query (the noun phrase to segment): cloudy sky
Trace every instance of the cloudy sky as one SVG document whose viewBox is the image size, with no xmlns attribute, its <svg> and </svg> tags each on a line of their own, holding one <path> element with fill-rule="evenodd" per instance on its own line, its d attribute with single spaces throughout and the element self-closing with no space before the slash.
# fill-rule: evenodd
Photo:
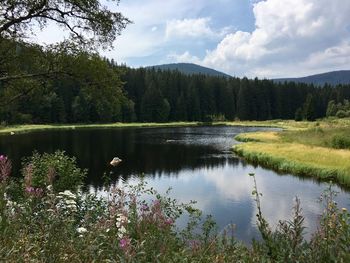
<svg viewBox="0 0 350 263">
<path fill-rule="evenodd" d="M 301 76 L 333 70 L 350 69 L 350 0 L 218 0 L 214 1 L 202 0 L 122 0 L 117 8 L 112 2 L 106 2 L 112 9 L 120 11 L 127 17 L 133 21 L 116 41 L 114 50 L 101 53 L 106 56 L 133 67 L 178 62 L 191 62 L 216 69 L 235 76 L 262 77 L 272 78 Z"/>
</svg>

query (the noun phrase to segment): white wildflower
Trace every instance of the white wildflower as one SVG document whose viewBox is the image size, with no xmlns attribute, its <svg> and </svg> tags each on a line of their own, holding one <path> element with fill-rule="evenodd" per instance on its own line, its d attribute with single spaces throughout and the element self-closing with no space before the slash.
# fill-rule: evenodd
<svg viewBox="0 0 350 263">
<path fill-rule="evenodd" d="M 66 190 L 65 191 L 60 193 L 61 195 L 74 199 L 76 198 L 76 195 L 71 192 L 72 191 Z"/>
<path fill-rule="evenodd" d="M 65 202 L 67 206 L 72 205 L 76 206 L 74 205 L 76 205 L 76 201 L 70 199 L 66 199 L 68 200 L 65 200 Z"/>
<path fill-rule="evenodd" d="M 80 234 L 82 234 L 88 232 L 86 228 L 82 227 L 79 227 L 79 229 L 78 227 L 76 231 Z"/>
<path fill-rule="evenodd" d="M 123 234 L 127 233 L 126 232 L 126 228 L 123 226 L 121 226 L 121 227 L 118 231 Z"/>
</svg>

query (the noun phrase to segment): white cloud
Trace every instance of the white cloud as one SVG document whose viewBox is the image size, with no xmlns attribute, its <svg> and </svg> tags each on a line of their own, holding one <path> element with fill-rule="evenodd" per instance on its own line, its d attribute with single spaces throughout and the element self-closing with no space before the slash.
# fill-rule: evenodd
<svg viewBox="0 0 350 263">
<path fill-rule="evenodd" d="M 350 66 L 350 38 L 348 13 L 350 13 L 350 2 L 339 0 L 266 0 L 254 4 L 255 28 L 254 32 L 245 32 L 239 31 L 227 35 L 220 41 L 215 49 L 208 51 L 201 64 L 220 69 L 235 75 L 243 75 L 265 77 L 290 76 L 304 75 L 333 69 L 346 68 Z M 187 58 L 191 58 L 191 54 L 186 54 Z"/>
<path fill-rule="evenodd" d="M 182 54 L 172 53 L 168 55 L 168 59 L 171 61 L 172 61 L 180 63 L 180 62 L 197 63 L 195 64 L 201 63 L 201 60 L 196 56 L 191 55 L 189 51 L 186 51 Z"/>
<path fill-rule="evenodd" d="M 211 20 L 208 16 L 203 18 L 187 19 L 175 19 L 167 21 L 166 26 L 166 38 L 178 37 L 183 38 L 191 37 L 192 38 L 214 38 L 219 36 L 221 32 L 214 32 L 210 27 L 210 22 Z"/>
</svg>

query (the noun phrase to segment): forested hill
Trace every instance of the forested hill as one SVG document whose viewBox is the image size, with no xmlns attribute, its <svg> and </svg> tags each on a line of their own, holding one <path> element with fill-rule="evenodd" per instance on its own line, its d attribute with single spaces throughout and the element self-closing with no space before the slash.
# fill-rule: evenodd
<svg viewBox="0 0 350 263">
<path fill-rule="evenodd" d="M 195 74 L 201 74 L 211 76 L 219 76 L 230 77 L 229 75 L 219 71 L 217 71 L 213 69 L 197 65 L 198 64 L 188 63 L 171 63 L 173 64 L 169 64 L 157 65 L 148 67 L 146 68 L 150 68 L 159 69 L 163 71 L 168 70 L 176 70 L 184 74 L 190 75 Z"/>
<path fill-rule="evenodd" d="M 294 78 L 284 78 L 276 79 L 273 81 L 282 82 L 286 82 L 284 81 L 291 82 L 302 83 L 313 84 L 318 86 L 322 86 L 326 84 L 326 83 L 333 86 L 340 84 L 350 84 L 350 70 L 342 70 L 340 71 L 336 71 L 319 74 L 307 76 L 306 77 Z"/>
<path fill-rule="evenodd" d="M 124 66 L 119 66 L 114 63 L 97 55 L 78 50 L 73 53 L 67 53 L 64 48 L 49 52 L 34 44 L 17 43 L 13 41 L 0 41 L 0 50 L 4 50 L 11 58 L 0 64 L 0 75 L 8 68 L 13 69 L 12 76 L 0 76 L 0 124 L 35 123 L 66 123 L 131 122 L 204 121 L 233 120 L 302 119 L 313 120 L 327 115 L 332 116 L 341 110 L 341 116 L 350 116 L 350 85 L 342 85 L 335 87 L 327 86 L 319 87 L 302 83 L 283 83 L 267 80 L 214 76 L 203 74 L 184 74 L 178 71 L 167 70 L 163 71 L 147 68 L 132 69 Z M 57 71 L 42 73 L 46 68 L 50 69 L 53 64 Z"/>
</svg>

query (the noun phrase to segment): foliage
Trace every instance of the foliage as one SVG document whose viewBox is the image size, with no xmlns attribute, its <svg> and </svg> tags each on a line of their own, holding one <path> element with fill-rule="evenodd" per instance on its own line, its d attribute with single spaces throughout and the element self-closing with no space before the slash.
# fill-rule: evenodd
<svg viewBox="0 0 350 263">
<path fill-rule="evenodd" d="M 328 117 L 336 116 L 337 118 L 341 118 L 350 117 L 350 104 L 348 99 L 344 99 L 342 103 L 341 102 L 337 103 L 333 100 L 329 101 L 327 108 L 326 115 Z"/>
<path fill-rule="evenodd" d="M 350 85 L 315 87 L 311 85 L 290 83 L 280 83 L 267 80 L 254 80 L 201 75 L 187 75 L 172 71 L 157 71 L 153 69 L 132 69 L 117 65 L 114 61 L 102 58 L 96 54 L 84 51 L 69 42 L 45 48 L 36 45 L 15 41 L 4 41 L 0 50 L 8 50 L 3 55 L 8 59 L 0 65 L 0 74 L 8 74 L 9 69 L 14 76 L 31 75 L 31 78 L 14 78 L 0 81 L 0 121 L 11 124 L 18 123 L 77 123 L 124 122 L 134 121 L 143 122 L 192 121 L 210 121 L 210 116 L 219 116 L 223 120 L 258 120 L 281 119 L 314 120 L 325 116 L 329 101 L 342 101 L 350 98 Z M 339 115 L 345 116 L 341 110 Z"/>
<path fill-rule="evenodd" d="M 13 79 L 0 82 L 0 119 L 9 123 L 33 123 L 102 122 L 131 121 L 134 117 L 134 104 L 126 96 L 122 89 L 123 84 L 120 79 L 120 69 L 111 66 L 108 62 L 97 55 L 82 51 L 78 49 L 73 52 L 70 48 L 69 54 L 65 45 L 60 45 L 47 51 L 37 45 L 18 44 L 22 48 L 15 60 L 11 62 L 14 69 L 19 62 L 27 67 L 18 70 L 18 74 L 24 71 L 28 74 L 38 74 L 53 63 L 60 73 L 53 73 L 49 76 L 39 76 L 31 78 Z M 16 46 L 10 46 L 8 50 L 15 53 Z"/>
<path fill-rule="evenodd" d="M 24 177 L 24 187 L 27 193 L 31 195 L 37 195 L 41 196 L 46 191 L 47 187 L 52 186 L 54 192 L 60 192 L 66 190 L 76 191 L 78 187 L 82 184 L 82 180 L 84 179 L 86 172 L 77 167 L 76 160 L 74 157 L 69 157 L 62 151 L 57 151 L 52 154 L 45 153 L 41 155 L 35 151 L 32 156 L 24 160 L 22 172 Z"/>
<path fill-rule="evenodd" d="M 55 23 L 70 33 L 71 41 L 76 41 L 80 44 L 89 45 L 89 49 L 93 45 L 111 46 L 113 41 L 122 31 L 130 21 L 120 13 L 111 11 L 107 7 L 102 5 L 99 0 L 82 1 L 56 0 L 31 0 L 23 1 L 3 0 L 0 7 L 0 38 L 23 39 L 28 38 L 28 32 L 31 32 L 34 26 L 38 26 L 41 30 L 50 22 Z M 117 5 L 120 0 L 114 0 Z"/>
<path fill-rule="evenodd" d="M 338 149 L 350 149 L 350 136 L 348 135 L 336 135 L 332 137 L 331 145 L 332 147 Z"/>
<path fill-rule="evenodd" d="M 328 102 L 335 98 L 339 100 L 350 98 L 350 92 L 349 85 L 331 87 L 327 85 L 320 87 L 299 83 L 282 83 L 265 80 L 255 80 L 202 75 L 188 75 L 182 74 L 177 71 L 163 71 L 147 68 L 133 69 L 125 68 L 125 73 L 121 79 L 126 82 L 124 87 L 130 100 L 135 103 L 135 113 L 137 121 L 142 121 L 146 113 L 148 121 L 156 121 L 156 117 L 149 117 L 152 110 L 151 103 L 145 112 L 144 102 L 149 100 L 150 89 L 153 90 L 154 97 L 159 99 L 159 95 L 169 103 L 170 111 L 167 121 L 193 120 L 198 121 L 209 121 L 208 116 L 222 116 L 226 120 L 232 121 L 237 118 L 241 120 L 258 120 L 281 119 L 314 120 L 325 116 Z M 153 105 L 153 110 L 157 109 L 157 103 Z"/>
<path fill-rule="evenodd" d="M 50 188 L 38 198 L 38 202 L 33 202 L 33 196 L 28 196 L 24 199 L 12 199 L 6 194 L 8 181 L 0 183 L 0 243 L 0 259 L 9 262 L 17 261 L 20 257 L 23 261 L 42 262 L 207 262 L 345 262 L 349 261 L 350 223 L 350 213 L 344 208 L 339 211 L 333 198 L 335 194 L 330 186 L 322 196 L 325 208 L 321 218 L 319 227 L 310 240 L 305 240 L 303 236 L 305 229 L 300 201 L 296 199 L 292 220 L 281 221 L 276 229 L 272 229 L 263 216 L 262 205 L 262 194 L 258 191 L 256 183 L 252 193 L 258 209 L 257 222 L 262 237 L 260 241 L 254 240 L 251 246 L 247 246 L 234 238 L 232 226 L 220 233 L 216 233 L 214 220 L 210 216 L 203 220 L 202 213 L 193 207 L 193 203 L 181 204 L 168 196 L 169 190 L 164 196 L 142 183 L 124 188 L 110 187 L 108 197 L 102 198 L 95 195 L 68 191 L 55 192 Z M 186 212 L 189 219 L 187 226 L 181 231 L 176 228 L 176 220 Z"/>
<path fill-rule="evenodd" d="M 122 13 L 110 10 L 112 3 L 107 6 L 98 0 L 81 1 L 59 0 L 31 0 L 25 1 L 3 0 L 0 7 L 0 120 L 9 123 L 43 123 L 52 122 L 56 123 L 97 121 L 112 122 L 110 121 L 133 120 L 133 104 L 126 97 L 121 88 L 122 84 L 119 78 L 119 71 L 111 68 L 107 62 L 99 57 L 96 52 L 100 48 L 112 48 L 113 41 L 130 22 Z M 55 23 L 69 33 L 70 37 L 59 43 L 43 46 L 31 43 L 28 38 L 35 28 L 43 29 L 50 23 Z M 119 4 L 119 0 L 112 0 L 116 6 Z"/>
</svg>

